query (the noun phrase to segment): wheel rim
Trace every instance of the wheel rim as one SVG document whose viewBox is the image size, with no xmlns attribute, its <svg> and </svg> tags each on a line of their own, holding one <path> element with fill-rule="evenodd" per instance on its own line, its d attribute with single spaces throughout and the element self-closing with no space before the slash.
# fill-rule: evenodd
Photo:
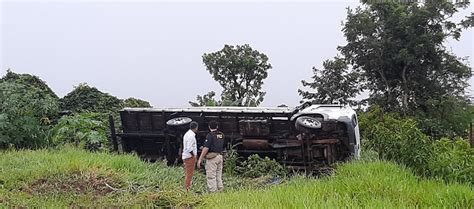
<svg viewBox="0 0 474 209">
<path fill-rule="evenodd" d="M 186 124 L 192 121 L 190 118 L 184 117 L 177 117 L 179 118 L 174 118 L 169 120 L 167 123 L 167 125 L 177 126 Z"/>
</svg>

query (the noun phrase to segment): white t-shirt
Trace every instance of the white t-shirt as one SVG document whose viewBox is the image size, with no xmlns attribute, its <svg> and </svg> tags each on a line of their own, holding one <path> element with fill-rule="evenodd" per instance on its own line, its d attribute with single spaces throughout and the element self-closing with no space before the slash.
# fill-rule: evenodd
<svg viewBox="0 0 474 209">
<path fill-rule="evenodd" d="M 183 160 L 188 158 L 192 157 L 191 152 L 192 152 L 194 156 L 197 156 L 197 145 L 195 135 L 196 135 L 192 130 L 188 130 L 185 134 L 183 138 L 183 147 L 182 158 Z"/>
</svg>

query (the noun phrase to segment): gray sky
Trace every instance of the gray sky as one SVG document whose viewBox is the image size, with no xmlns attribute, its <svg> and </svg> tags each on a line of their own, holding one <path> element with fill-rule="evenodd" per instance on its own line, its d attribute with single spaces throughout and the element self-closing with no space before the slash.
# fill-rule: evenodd
<svg viewBox="0 0 474 209">
<path fill-rule="evenodd" d="M 255 49 L 268 55 L 273 68 L 265 82 L 264 89 L 267 93 L 262 106 L 275 106 L 283 103 L 292 106 L 297 105 L 300 99 L 296 89 L 301 88 L 301 79 L 309 79 L 312 75 L 312 66 L 321 67 L 323 60 L 333 57 L 337 54 L 336 47 L 346 43 L 341 31 L 341 23 L 346 17 L 346 7 L 356 8 L 359 1 L 276 2 L 220 2 L 108 1 L 70 1 L 66 2 L 52 1 L 18 1 L 0 0 L 1 14 L 1 56 L 0 63 L 2 76 L 9 67 L 16 72 L 39 75 L 59 96 L 63 96 L 72 90 L 75 85 L 85 82 L 120 98 L 135 97 L 150 101 L 153 106 L 188 106 L 188 100 L 194 100 L 197 94 L 203 94 L 211 90 L 220 92 L 221 88 L 211 77 L 202 63 L 202 53 L 218 51 L 226 44 L 249 44 Z M 473 33 L 471 29 L 464 32 L 460 41 L 450 41 L 446 44 L 460 57 L 468 56 L 473 64 Z M 472 5 L 460 15 L 464 16 L 474 9 Z M 471 78 L 470 85 L 474 84 Z"/>
</svg>

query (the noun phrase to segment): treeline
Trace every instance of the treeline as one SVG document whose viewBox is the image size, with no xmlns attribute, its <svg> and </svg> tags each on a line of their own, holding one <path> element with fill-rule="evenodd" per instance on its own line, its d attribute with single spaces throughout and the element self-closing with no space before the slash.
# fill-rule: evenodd
<svg viewBox="0 0 474 209">
<path fill-rule="evenodd" d="M 64 97 L 60 99 L 45 82 L 36 76 L 27 74 L 18 74 L 9 70 L 5 76 L 0 79 L 0 148 L 28 148 L 32 149 L 69 143 L 73 143 L 91 150 L 105 150 L 108 144 L 107 135 L 108 129 L 106 123 L 108 114 L 117 114 L 120 109 L 126 107 L 151 107 L 150 102 L 134 98 L 128 98 L 123 100 L 99 90 L 86 84 L 80 84 Z"/>
</svg>

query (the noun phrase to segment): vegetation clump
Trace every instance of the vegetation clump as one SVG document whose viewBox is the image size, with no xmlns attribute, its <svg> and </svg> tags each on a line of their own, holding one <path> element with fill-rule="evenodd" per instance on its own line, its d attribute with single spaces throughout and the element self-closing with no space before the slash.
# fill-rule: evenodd
<svg viewBox="0 0 474 209">
<path fill-rule="evenodd" d="M 0 79 L 0 149 L 9 147 L 22 148 L 35 148 L 47 146 L 50 138 L 50 134 L 49 130 L 53 121 L 59 110 L 59 104 L 57 96 L 50 91 L 49 87 L 41 80 L 34 76 L 21 75 L 8 71 L 7 75 Z"/>
<path fill-rule="evenodd" d="M 383 159 L 397 162 L 412 169 L 418 174 L 424 176 L 443 179 L 449 182 L 454 181 L 474 185 L 474 148 L 470 147 L 468 141 L 461 138 L 449 139 L 445 138 L 438 140 L 430 137 L 423 133 L 414 119 L 408 118 L 400 118 L 395 114 L 384 114 L 380 108 L 375 108 L 370 112 L 359 115 L 360 122 L 365 149 L 372 149 L 377 152 L 380 158 Z"/>
<path fill-rule="evenodd" d="M 63 98 L 61 100 L 63 110 L 67 110 L 75 112 L 98 112 L 105 113 L 117 111 L 122 108 L 122 101 L 116 97 L 111 95 L 107 93 L 103 93 L 96 88 L 90 86 L 86 84 L 80 84 L 74 88 L 74 90 L 69 93 Z"/>
<path fill-rule="evenodd" d="M 56 145 L 64 145 L 62 144 L 70 143 L 82 148 L 93 151 L 103 151 L 107 150 L 108 146 L 107 130 L 108 128 L 106 124 L 101 118 L 104 118 L 103 114 L 97 113 L 83 113 L 81 114 L 76 114 L 68 116 L 63 116 L 54 127 L 53 130 L 52 142 Z"/>
<path fill-rule="evenodd" d="M 143 100 L 131 97 L 124 100 L 122 106 L 124 107 L 128 107 L 135 108 L 133 107 L 139 108 L 139 107 L 143 108 L 147 108 L 152 107 L 148 101 Z"/>
<path fill-rule="evenodd" d="M 286 177 L 286 169 L 280 164 L 273 159 L 267 158 L 269 157 L 261 158 L 255 154 L 248 157 L 247 160 L 243 161 L 240 166 L 237 166 L 236 169 L 237 174 L 244 177 L 253 178 L 265 176 L 274 177 Z"/>
</svg>

